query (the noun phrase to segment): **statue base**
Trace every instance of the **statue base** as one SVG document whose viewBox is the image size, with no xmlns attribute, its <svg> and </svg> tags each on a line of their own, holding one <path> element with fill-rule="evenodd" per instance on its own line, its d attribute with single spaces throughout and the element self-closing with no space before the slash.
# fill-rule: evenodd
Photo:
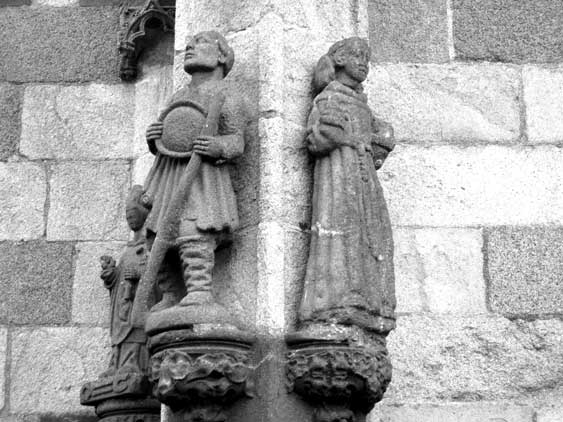
<svg viewBox="0 0 563 422">
<path fill-rule="evenodd" d="M 381 400 L 391 378 L 391 364 L 387 352 L 385 335 L 366 333 L 357 327 L 349 326 L 316 324 L 286 336 L 286 342 L 289 349 L 286 358 L 286 372 L 289 391 L 295 393 L 314 407 L 313 422 L 345 421 L 350 422 L 362 421 L 377 402 Z"/>
<path fill-rule="evenodd" d="M 215 326 L 220 332 L 222 328 L 228 332 L 242 332 L 240 328 L 242 324 L 231 315 L 224 306 L 216 303 L 206 303 L 202 304 L 182 305 L 179 304 L 163 310 L 148 313 L 145 328 L 147 335 L 152 336 L 164 332 L 174 330 L 208 330 L 210 326 Z"/>
<path fill-rule="evenodd" d="M 147 376 L 136 373 L 117 374 L 84 384 L 80 394 L 80 401 L 82 405 L 95 406 L 95 412 L 102 422 L 160 422 L 160 402 L 150 397 L 151 387 Z"/>
<path fill-rule="evenodd" d="M 162 403 L 168 406 L 172 413 L 172 420 L 187 422 L 223 422 L 227 420 L 227 410 L 230 405 L 245 397 L 250 397 L 253 385 L 252 347 L 255 341 L 254 337 L 230 324 L 220 324 L 216 321 L 208 323 L 186 323 L 186 317 L 180 321 L 175 321 L 166 331 L 163 323 L 171 314 L 162 315 L 149 315 L 147 322 L 147 331 L 149 331 L 150 379 L 153 384 L 153 395 Z M 181 307 L 180 311 L 187 309 L 192 313 L 197 307 Z"/>
</svg>

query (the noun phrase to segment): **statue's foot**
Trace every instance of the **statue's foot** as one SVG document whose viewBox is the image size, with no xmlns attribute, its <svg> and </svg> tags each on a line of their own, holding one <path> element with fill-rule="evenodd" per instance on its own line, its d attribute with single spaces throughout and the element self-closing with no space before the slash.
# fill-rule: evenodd
<svg viewBox="0 0 563 422">
<path fill-rule="evenodd" d="M 191 306 L 198 305 L 211 304 L 215 302 L 212 295 L 210 291 L 196 291 L 188 293 L 180 302 L 179 306 Z"/>
<path fill-rule="evenodd" d="M 112 377 L 116 374 L 116 369 L 112 367 L 108 369 L 100 374 L 98 378 L 101 379 L 105 378 Z"/>
<path fill-rule="evenodd" d="M 121 374 L 136 373 L 140 374 L 141 372 L 140 368 L 139 367 L 134 365 L 129 364 L 121 367 L 117 370 L 117 374 L 119 375 Z"/>
<path fill-rule="evenodd" d="M 176 304 L 175 295 L 171 293 L 168 293 L 164 292 L 161 301 L 156 304 L 152 307 L 151 306 L 150 312 L 158 312 L 172 307 Z"/>
</svg>

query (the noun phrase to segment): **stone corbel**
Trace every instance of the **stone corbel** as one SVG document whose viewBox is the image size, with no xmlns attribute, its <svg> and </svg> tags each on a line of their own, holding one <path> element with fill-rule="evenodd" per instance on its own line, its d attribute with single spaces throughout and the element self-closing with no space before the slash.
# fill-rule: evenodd
<svg viewBox="0 0 563 422">
<path fill-rule="evenodd" d="M 251 364 L 251 350 L 254 339 L 242 332 L 197 331 L 187 329 L 170 331 L 150 336 L 149 346 L 151 351 L 150 366 L 150 377 L 153 387 L 153 394 L 160 402 L 169 406 L 174 420 L 189 422 L 226 422 L 228 418 L 228 408 L 237 401 L 246 397 L 252 397 L 254 368 Z"/>
<path fill-rule="evenodd" d="M 125 81 L 133 81 L 137 76 L 137 64 L 138 58 L 145 46 L 147 42 L 159 28 L 161 32 L 174 32 L 174 25 L 175 7 L 170 5 L 161 5 L 161 1 L 157 0 L 147 0 L 143 7 L 137 7 L 126 5 L 122 7 L 120 17 L 121 30 L 119 50 L 121 58 L 119 72 L 121 79 Z"/>
<path fill-rule="evenodd" d="M 289 350 L 287 354 L 286 371 L 289 392 L 295 393 L 314 407 L 313 422 L 356 422 L 363 421 L 366 415 L 382 397 L 391 379 L 391 364 L 388 356 L 384 337 L 375 335 L 366 342 L 355 343 L 350 341 L 350 337 L 341 333 L 329 335 L 309 336 L 302 332 L 288 335 L 286 339 Z"/>
</svg>

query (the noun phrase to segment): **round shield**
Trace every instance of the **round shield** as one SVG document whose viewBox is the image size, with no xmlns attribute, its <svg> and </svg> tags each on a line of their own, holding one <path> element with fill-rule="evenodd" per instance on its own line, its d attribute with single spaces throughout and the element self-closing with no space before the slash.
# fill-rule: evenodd
<svg viewBox="0 0 563 422">
<path fill-rule="evenodd" d="M 163 132 L 161 138 L 156 141 L 156 147 L 162 154 L 174 157 L 187 157 L 191 155 L 194 141 L 200 134 L 205 123 L 206 119 L 206 114 L 205 109 L 198 104 L 190 101 L 184 101 L 171 104 L 161 115 L 159 119 L 163 124 Z"/>
</svg>

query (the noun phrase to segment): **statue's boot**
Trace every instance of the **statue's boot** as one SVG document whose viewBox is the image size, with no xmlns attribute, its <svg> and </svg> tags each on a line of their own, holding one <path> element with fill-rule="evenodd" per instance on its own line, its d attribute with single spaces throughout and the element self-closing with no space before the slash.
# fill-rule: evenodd
<svg viewBox="0 0 563 422">
<path fill-rule="evenodd" d="M 185 306 L 201 305 L 205 304 L 214 303 L 212 292 L 212 274 L 214 266 L 215 252 L 216 241 L 212 235 L 184 241 L 179 245 L 179 254 L 181 258 L 183 277 L 187 292 L 186 296 L 181 300 L 180 305 Z"/>
</svg>

